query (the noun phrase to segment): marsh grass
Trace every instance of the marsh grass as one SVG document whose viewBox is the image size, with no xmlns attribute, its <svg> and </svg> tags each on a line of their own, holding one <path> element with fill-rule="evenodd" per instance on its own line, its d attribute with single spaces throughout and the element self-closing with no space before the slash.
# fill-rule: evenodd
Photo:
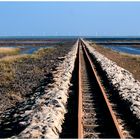
<svg viewBox="0 0 140 140">
<path fill-rule="evenodd" d="M 118 52 L 118 54 L 122 55 L 129 58 L 130 59 L 134 60 L 135 61 L 140 62 L 140 55 L 127 54 L 127 53 Z"/>
<path fill-rule="evenodd" d="M 36 52 L 32 54 L 25 54 L 19 55 L 7 56 L 0 59 L 0 76 L 1 82 L 0 80 L 0 85 L 4 85 L 7 86 L 12 82 L 14 81 L 15 76 L 16 72 L 16 68 L 19 64 L 26 65 L 26 61 L 29 60 L 33 63 L 38 59 L 40 59 L 45 55 L 48 53 L 50 53 L 55 49 L 53 48 L 42 48 L 40 49 Z M 37 66 L 36 66 L 32 68 L 34 69 L 33 70 L 31 69 L 34 74 L 37 74 L 41 72 L 43 70 L 41 69 Z M 28 72 L 30 72 L 29 70 Z"/>
<path fill-rule="evenodd" d="M 11 81 L 12 83 L 14 76 L 13 78 L 14 75 L 14 71 L 15 73 L 14 69 L 13 69 L 11 64 L 10 63 L 6 63 L 0 62 L 0 80 L 1 78 L 0 85 L 3 86 L 8 86 Z"/>
<path fill-rule="evenodd" d="M 6 109 L 16 105 L 16 103 L 23 101 L 28 98 L 32 97 L 34 93 L 39 91 L 43 93 L 42 88 L 47 83 L 52 80 L 52 76 L 51 72 L 57 67 L 60 61 L 58 58 L 59 56 L 62 57 L 66 55 L 68 53 L 75 42 L 75 39 L 74 41 L 70 41 L 66 42 L 65 43 L 64 45 L 60 47 L 59 45 L 53 46 L 53 48 L 41 48 L 37 51 L 32 54 L 24 54 L 10 55 L 12 56 L 5 55 L 3 58 L 1 54 L 0 57 L 0 104 L 1 104 L 0 108 L 0 112 L 2 112 L 6 110 Z"/>
<path fill-rule="evenodd" d="M 13 55 L 19 54 L 20 50 L 20 48 L 16 48 L 6 47 L 0 47 L 0 54 Z"/>
<path fill-rule="evenodd" d="M 46 53 L 50 53 L 54 51 L 55 48 L 40 48 L 37 52 L 33 53 L 32 57 L 36 58 L 40 57 L 44 57 L 42 56 L 46 55 Z"/>
</svg>

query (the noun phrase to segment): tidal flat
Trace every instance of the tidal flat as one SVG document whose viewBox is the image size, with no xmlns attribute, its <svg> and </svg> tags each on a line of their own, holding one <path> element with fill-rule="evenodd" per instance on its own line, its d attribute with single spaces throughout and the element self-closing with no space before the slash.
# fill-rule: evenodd
<svg viewBox="0 0 140 140">
<path fill-rule="evenodd" d="M 140 55 L 134 55 L 126 53 L 125 53 L 114 51 L 110 48 L 106 48 L 102 45 L 99 45 L 92 43 L 91 44 L 98 52 L 102 54 L 109 59 L 117 63 L 118 66 L 120 66 L 129 71 L 133 74 L 134 78 L 140 81 Z"/>
<path fill-rule="evenodd" d="M 25 100 L 34 94 L 35 89 L 39 89 L 40 85 L 47 84 L 48 79 L 51 79 L 51 75 L 52 71 L 56 68 L 58 64 L 61 60 L 59 58 L 63 57 L 68 53 L 71 48 L 71 47 L 75 42 L 75 40 L 64 40 L 56 44 L 56 40 L 54 43 L 50 42 L 56 47 L 45 48 L 43 47 L 31 54 L 20 54 L 8 55 L 0 59 L 0 102 L 1 106 L 0 109 L 0 113 L 1 113 L 8 108 L 15 106 L 16 104 Z M 46 44 L 43 45 L 46 46 Z"/>
</svg>

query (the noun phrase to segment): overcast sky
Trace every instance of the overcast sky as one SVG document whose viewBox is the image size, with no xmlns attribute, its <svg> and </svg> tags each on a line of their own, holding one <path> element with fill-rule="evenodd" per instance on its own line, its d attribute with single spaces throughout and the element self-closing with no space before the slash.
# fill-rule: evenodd
<svg viewBox="0 0 140 140">
<path fill-rule="evenodd" d="M 82 36 L 140 36 L 140 2 L 131 3 L 129 2 L 71 2 L 0 2 L 0 36 L 17 36 L 19 35 L 24 36 L 28 36 L 33 35 L 38 36 L 42 35 L 49 36 L 58 36 L 56 35 L 66 36 L 70 35 L 75 36 L 75 35 Z"/>
</svg>

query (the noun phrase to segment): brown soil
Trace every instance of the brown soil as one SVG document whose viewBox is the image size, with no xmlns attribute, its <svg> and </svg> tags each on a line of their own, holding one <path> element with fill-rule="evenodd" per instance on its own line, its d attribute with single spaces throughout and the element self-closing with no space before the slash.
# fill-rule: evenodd
<svg viewBox="0 0 140 140">
<path fill-rule="evenodd" d="M 140 56 L 136 55 L 131 55 L 123 53 L 116 52 L 111 50 L 112 49 L 105 48 L 101 46 L 91 43 L 91 44 L 97 51 L 105 56 L 109 59 L 117 63 L 117 65 L 121 66 L 122 67 L 127 70 L 133 74 L 134 78 L 140 81 Z"/>
</svg>

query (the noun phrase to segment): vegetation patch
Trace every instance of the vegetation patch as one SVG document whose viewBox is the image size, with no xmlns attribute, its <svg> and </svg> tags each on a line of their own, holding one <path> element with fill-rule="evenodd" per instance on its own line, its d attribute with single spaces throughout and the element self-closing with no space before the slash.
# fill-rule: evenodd
<svg viewBox="0 0 140 140">
<path fill-rule="evenodd" d="M 64 57 L 69 51 L 74 42 L 67 42 L 69 43 L 65 43 L 61 46 L 57 46 L 52 48 L 42 48 L 40 49 L 36 52 L 32 54 L 15 55 L 11 56 L 7 56 L 0 59 L 0 104 L 1 104 L 0 108 L 0 112 L 2 112 L 8 108 L 12 108 L 11 107 L 16 105 L 16 103 L 20 102 L 28 98 L 32 97 L 32 96 L 35 92 L 43 83 L 42 83 L 52 71 L 52 70 L 56 68 L 59 63 L 60 62 L 59 57 Z"/>
<path fill-rule="evenodd" d="M 16 48 L 8 47 L 0 47 L 0 54 L 14 55 L 19 53 L 20 52 L 20 48 Z"/>
</svg>

